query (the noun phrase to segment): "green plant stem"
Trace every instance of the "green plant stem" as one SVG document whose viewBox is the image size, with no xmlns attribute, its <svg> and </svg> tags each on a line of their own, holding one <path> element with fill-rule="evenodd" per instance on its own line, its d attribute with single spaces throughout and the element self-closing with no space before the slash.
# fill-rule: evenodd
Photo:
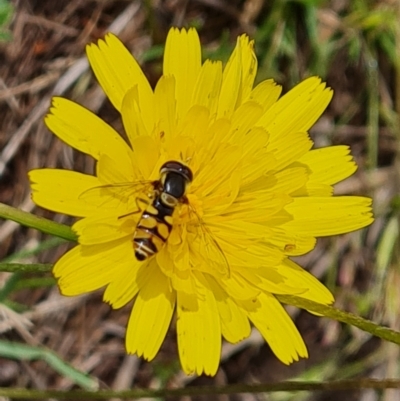
<svg viewBox="0 0 400 401">
<path fill-rule="evenodd" d="M 50 234 L 71 241 L 77 241 L 77 235 L 73 232 L 69 226 L 51 221 L 51 220 L 36 216 L 32 214 L 4 204 L 0 203 L 0 217 L 17 222 L 18 223 L 27 227 L 33 228 L 45 233 Z"/>
<path fill-rule="evenodd" d="M 226 394 L 285 392 L 304 391 L 337 391 L 367 389 L 383 390 L 393 388 L 400 388 L 400 380 L 387 379 L 383 380 L 369 379 L 359 379 L 321 382 L 309 381 L 305 382 L 293 381 L 287 381 L 279 383 L 247 384 L 239 384 L 223 386 L 200 386 L 172 389 L 159 389 L 155 390 L 149 389 L 117 390 L 101 390 L 95 391 L 73 390 L 68 391 L 48 390 L 40 390 L 17 388 L 0 388 L 0 396 L 7 397 L 14 399 L 44 399 L 48 398 L 76 400 L 102 400 L 111 398 L 130 399 L 144 398 L 173 397 Z"/>
<path fill-rule="evenodd" d="M 275 295 L 280 302 L 298 307 L 321 315 L 356 327 L 362 330 L 389 342 L 395 343 L 400 345 L 400 332 L 381 326 L 373 322 L 360 317 L 354 314 L 340 310 L 331 306 L 322 305 L 309 300 L 289 295 Z"/>
<path fill-rule="evenodd" d="M 36 273 L 47 272 L 51 271 L 51 270 L 53 266 L 52 264 L 42 264 L 38 263 L 32 264 L 10 263 L 0 263 L 0 272 L 9 272 L 14 273 L 18 272 L 31 273 Z"/>
</svg>

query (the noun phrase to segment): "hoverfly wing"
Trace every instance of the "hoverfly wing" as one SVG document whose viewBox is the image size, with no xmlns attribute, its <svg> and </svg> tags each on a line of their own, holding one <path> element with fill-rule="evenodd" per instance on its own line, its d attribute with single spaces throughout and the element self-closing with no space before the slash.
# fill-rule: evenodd
<svg viewBox="0 0 400 401">
<path fill-rule="evenodd" d="M 133 211 L 138 209 L 138 199 L 142 199 L 145 203 L 149 203 L 154 193 L 155 187 L 155 181 L 144 180 L 143 181 L 127 182 L 99 185 L 86 190 L 79 196 L 79 198 L 89 203 L 94 204 L 98 207 L 111 208 L 119 208 L 121 204 L 125 204 L 124 209 Z"/>
<path fill-rule="evenodd" d="M 196 249 L 199 255 L 206 260 L 206 263 L 214 270 L 216 270 L 223 276 L 230 278 L 230 267 L 226 255 L 208 226 L 193 207 L 189 203 L 189 212 L 191 215 L 191 220 L 196 229 L 196 235 L 197 239 L 196 244 Z"/>
</svg>

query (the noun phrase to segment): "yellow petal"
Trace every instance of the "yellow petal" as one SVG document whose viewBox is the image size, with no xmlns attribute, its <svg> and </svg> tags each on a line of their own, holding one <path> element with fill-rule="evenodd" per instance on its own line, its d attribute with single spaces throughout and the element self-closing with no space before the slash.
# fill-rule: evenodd
<svg viewBox="0 0 400 401">
<path fill-rule="evenodd" d="M 42 207 L 58 213 L 61 213 L 77 217 L 84 217 L 93 213 L 94 205 L 86 202 L 80 195 L 91 188 L 100 184 L 96 177 L 91 176 L 72 171 L 55 169 L 38 169 L 29 171 L 29 176 L 31 183 L 33 201 L 38 205 Z"/>
<path fill-rule="evenodd" d="M 155 263 L 151 263 L 146 267 L 149 271 L 147 280 L 143 282 L 139 289 L 139 293 L 135 301 L 134 306 L 128 324 L 126 336 L 126 348 L 128 353 L 135 353 L 139 356 L 143 356 L 147 360 L 153 359 L 157 353 L 164 339 L 171 320 L 175 305 L 176 292 L 172 291 L 169 280 L 161 271 Z"/>
<path fill-rule="evenodd" d="M 110 304 L 115 309 L 123 307 L 135 297 L 139 290 L 138 281 L 137 279 L 140 269 L 145 269 L 149 266 L 145 263 L 140 262 L 135 258 L 132 259 L 120 264 L 118 273 L 108 285 L 103 295 L 103 301 Z"/>
<path fill-rule="evenodd" d="M 257 191 L 238 196 L 234 203 L 223 215 L 224 220 L 228 221 L 230 220 L 234 221 L 245 220 L 257 223 L 264 223 L 270 220 L 270 218 L 283 209 L 284 206 L 292 202 L 292 199 L 287 194 L 271 193 L 268 191 Z M 219 222 L 218 218 L 215 220 Z"/>
<path fill-rule="evenodd" d="M 240 160 L 241 151 L 238 147 L 232 146 L 227 146 L 220 149 L 219 154 L 215 155 L 215 159 L 213 163 L 204 165 L 202 169 L 198 171 L 193 183 L 192 190 L 208 203 L 212 203 L 212 197 L 220 197 L 222 193 L 226 197 L 226 191 L 232 189 L 229 181 L 226 177 L 230 177 L 231 173 L 237 170 Z M 201 188 L 196 187 L 201 183 Z"/>
<path fill-rule="evenodd" d="M 241 57 L 242 49 L 242 41 L 238 38 L 236 47 L 224 69 L 219 101 L 218 107 L 217 118 L 230 118 L 238 104 L 238 99 L 241 99 L 242 83 L 242 55 Z"/>
<path fill-rule="evenodd" d="M 190 245 L 190 265 L 196 269 L 220 277 L 225 277 L 229 276 L 229 262 L 221 247 L 209 229 L 204 226 L 204 224 L 200 223 L 201 226 L 194 226 L 193 229 L 198 231 L 189 235 L 188 236 L 187 241 Z M 185 266 L 181 262 L 181 266 L 187 269 L 188 262 Z"/>
<path fill-rule="evenodd" d="M 220 285 L 229 296 L 236 300 L 244 301 L 252 299 L 257 298 L 260 293 L 259 289 L 251 285 L 248 285 L 248 283 L 243 277 L 240 272 L 232 271 L 229 278 L 219 282 Z"/>
<path fill-rule="evenodd" d="M 156 135 L 166 136 L 168 137 L 176 135 L 176 127 L 178 107 L 178 102 L 175 95 L 176 79 L 172 74 L 167 76 L 163 76 L 158 82 L 156 87 L 154 96 L 155 100 L 155 109 Z"/>
<path fill-rule="evenodd" d="M 152 111 L 153 103 L 153 96 L 151 87 L 148 81 L 137 62 L 118 38 L 114 35 L 110 33 L 106 35 L 105 40 L 99 40 L 98 45 L 92 44 L 86 47 L 87 56 L 98 81 L 111 102 L 118 111 L 122 111 L 122 105 L 123 99 L 127 91 L 136 85 L 140 101 L 143 121 L 148 132 L 151 132 L 154 123 Z"/>
<path fill-rule="evenodd" d="M 137 170 L 135 171 L 134 167 L 131 162 L 130 169 L 122 169 L 121 165 L 117 159 L 112 158 L 106 154 L 102 154 L 99 158 L 98 162 L 96 166 L 96 170 L 97 176 L 99 180 L 103 185 L 107 184 L 112 185 L 124 183 L 128 183 L 133 182 L 138 179 L 138 174 Z"/>
<path fill-rule="evenodd" d="M 222 63 L 219 61 L 214 62 L 210 60 L 206 60 L 206 62 L 202 65 L 194 91 L 192 103 L 194 105 L 205 106 L 209 111 L 211 116 L 216 113 L 222 82 Z"/>
<path fill-rule="evenodd" d="M 243 144 L 245 147 L 243 158 L 245 159 L 246 157 L 247 148 L 251 146 L 252 142 L 252 138 L 248 137 L 249 132 L 254 126 L 257 121 L 263 112 L 263 108 L 257 103 L 253 101 L 247 101 L 238 107 L 233 114 L 232 119 L 230 138 L 230 143 L 235 144 Z"/>
<path fill-rule="evenodd" d="M 303 81 L 277 101 L 264 115 L 257 124 L 264 127 L 271 134 L 271 138 L 279 138 L 292 131 L 308 131 L 310 127 L 314 124 L 326 108 L 332 97 L 333 93 L 318 77 L 312 77 Z"/>
<path fill-rule="evenodd" d="M 126 182 L 118 182 L 118 183 L 106 185 L 101 184 L 88 189 L 81 194 L 80 198 L 92 207 L 90 215 L 94 217 L 103 215 L 108 216 L 112 215 L 124 220 L 121 224 L 136 224 L 142 210 L 142 206 L 138 199 L 140 196 L 144 196 L 142 190 L 150 187 L 149 186 L 148 182 L 144 183 L 140 182 L 136 183 Z"/>
<path fill-rule="evenodd" d="M 277 101 L 280 95 L 282 90 L 281 86 L 277 84 L 271 79 L 260 82 L 255 88 L 254 88 L 250 94 L 249 99 L 254 101 L 258 103 L 263 109 L 264 113 Z"/>
<path fill-rule="evenodd" d="M 246 314 L 222 288 L 212 276 L 204 275 L 215 297 L 221 322 L 221 330 L 222 334 L 226 340 L 232 343 L 236 343 L 248 337 L 251 332 L 250 324 Z"/>
<path fill-rule="evenodd" d="M 121 114 L 124 127 L 128 138 L 131 145 L 136 138 L 140 136 L 147 135 L 151 135 L 154 124 L 150 127 L 146 127 L 144 119 L 145 114 L 147 110 L 144 109 L 145 105 L 141 103 L 139 97 L 138 86 L 136 85 L 127 90 L 123 98 L 121 108 Z M 154 110 L 152 114 L 154 115 Z M 154 121 L 155 124 L 155 118 Z"/>
<path fill-rule="evenodd" d="M 207 132 L 210 122 L 210 112 L 207 107 L 198 105 L 196 105 L 190 108 L 181 124 L 181 138 L 189 137 L 194 139 L 197 146 L 195 148 L 190 161 L 190 167 L 194 175 L 198 171 L 199 155 L 199 151 L 208 144 L 209 140 L 207 136 Z M 171 141 L 171 150 L 172 152 L 173 141 Z M 196 158 L 196 161 L 191 159 Z M 181 142 L 180 138 L 179 142 Z"/>
<path fill-rule="evenodd" d="M 165 48 L 163 68 L 163 74 L 175 76 L 176 86 L 176 91 L 177 113 L 178 117 L 182 119 L 188 110 L 192 105 L 192 99 L 198 77 L 201 67 L 201 50 L 200 41 L 196 30 L 192 28 L 187 31 L 183 29 L 172 28 L 169 32 L 166 42 Z"/>
<path fill-rule="evenodd" d="M 223 301 L 218 302 L 219 311 L 223 307 L 228 309 L 231 315 L 231 319 L 223 319 L 221 316 L 221 331 L 224 338 L 229 342 L 234 344 L 247 338 L 251 333 L 251 327 L 249 321 L 245 312 L 240 308 L 237 305 L 232 299 L 228 297 Z"/>
<path fill-rule="evenodd" d="M 309 356 L 303 340 L 297 329 L 285 310 L 272 294 L 265 293 L 261 293 L 257 299 L 259 306 L 256 310 L 252 310 L 248 311 L 249 318 L 260 332 L 271 348 L 274 353 L 283 363 L 288 365 L 295 361 L 299 361 L 299 357 L 306 358 Z"/>
<path fill-rule="evenodd" d="M 316 242 L 315 237 L 309 236 L 299 235 L 297 232 L 293 231 L 286 230 L 279 226 L 271 227 L 270 233 L 272 234 L 268 237 L 268 242 L 272 244 L 283 252 L 286 256 L 297 256 L 302 255 L 314 249 Z"/>
<path fill-rule="evenodd" d="M 276 161 L 271 168 L 278 171 L 288 166 L 292 163 L 296 161 L 310 150 L 313 144 L 307 133 L 295 131 L 287 131 L 284 135 L 276 136 L 270 136 L 267 150 L 273 154 L 276 160 Z"/>
<path fill-rule="evenodd" d="M 308 170 L 304 167 L 289 167 L 279 172 L 268 176 L 268 180 L 265 184 L 269 191 L 276 193 L 283 193 L 290 194 L 296 191 L 304 186 L 307 182 L 309 178 L 309 174 Z"/>
<path fill-rule="evenodd" d="M 231 117 L 233 111 L 249 98 L 253 85 L 255 76 L 257 72 L 257 61 L 253 49 L 254 42 L 249 40 L 248 35 L 242 35 L 237 40 L 236 46 L 224 70 L 218 110 L 218 117 Z"/>
<path fill-rule="evenodd" d="M 184 252 L 183 263 L 180 259 L 180 255 L 173 252 L 174 247 L 166 245 L 161 250 L 156 256 L 156 259 L 159 266 L 163 273 L 170 277 L 172 286 L 176 291 L 185 293 L 189 295 L 196 293 L 195 287 L 196 283 L 189 269 L 187 269 L 188 263 L 189 253 L 188 251 Z M 185 269 L 180 269 L 181 265 L 183 265 Z M 187 243 L 185 243 L 187 249 Z"/>
<path fill-rule="evenodd" d="M 112 241 L 126 237 L 133 238 L 133 234 L 136 226 L 135 224 L 123 224 L 125 223 L 124 219 L 120 219 L 118 215 L 115 211 L 111 212 L 103 213 L 93 215 L 80 220 L 73 225 L 72 229 L 76 232 L 79 237 L 79 243 L 83 245 L 94 245 Z"/>
<path fill-rule="evenodd" d="M 134 259 L 133 249 L 130 241 L 115 241 L 110 243 L 93 246 L 86 246 L 78 245 L 59 259 L 53 269 L 53 274 L 57 280 L 60 291 L 63 295 L 72 296 L 77 295 L 96 290 L 112 282 L 114 277 L 119 275 L 120 267 L 123 263 Z"/>
<path fill-rule="evenodd" d="M 254 41 L 249 39 L 247 35 L 243 34 L 237 39 L 240 43 L 241 50 L 242 80 L 241 98 L 239 101 L 238 105 L 248 100 L 249 96 L 252 91 L 254 82 L 257 72 L 257 68 L 258 62 L 254 52 Z"/>
<path fill-rule="evenodd" d="M 229 192 L 237 190 L 240 185 L 240 173 L 237 168 L 233 171 L 228 180 L 221 181 L 222 176 L 217 169 L 211 168 L 215 162 L 219 167 L 222 166 L 221 157 L 226 154 L 231 167 L 240 165 L 240 148 L 228 145 L 215 149 L 209 149 L 217 143 L 211 140 L 208 148 L 204 146 L 198 154 L 198 164 L 196 169 L 193 173 L 194 177 L 193 181 L 189 188 L 189 193 L 193 193 L 202 201 L 208 202 L 208 205 L 203 205 L 203 211 L 210 211 L 214 204 L 217 197 L 222 202 L 221 196 L 228 196 Z M 215 129 L 220 126 L 222 130 L 229 128 L 223 124 L 212 124 Z M 214 198 L 211 202 L 211 195 Z M 212 161 L 209 157 L 213 157 Z M 211 176 L 207 174 L 211 172 Z"/>
<path fill-rule="evenodd" d="M 310 179 L 312 182 L 324 184 L 332 185 L 350 176 L 356 171 L 357 167 L 350 153 L 350 150 L 348 146 L 331 146 L 329 147 L 312 150 L 301 157 L 299 161 L 306 164 L 311 169 Z"/>
<path fill-rule="evenodd" d="M 245 186 L 253 182 L 261 177 L 270 170 L 273 170 L 276 165 L 275 157 L 272 152 L 268 152 L 269 135 L 265 129 L 261 127 L 253 127 L 247 134 L 243 150 L 242 165 L 241 172 L 242 170 L 242 185 Z"/>
<path fill-rule="evenodd" d="M 341 197 L 312 197 L 294 198 L 292 203 L 286 206 L 285 210 L 293 216 L 294 219 L 284 224 L 283 228 L 292 232 L 296 232 L 300 235 L 312 236 L 316 237 L 321 236 L 327 236 L 341 234 L 362 228 L 370 224 L 373 220 L 371 209 L 371 199 L 362 197 L 350 196 L 343 196 Z"/>
<path fill-rule="evenodd" d="M 285 278 L 280 272 L 276 266 L 270 268 L 270 265 L 263 266 L 265 267 L 254 269 L 241 269 L 240 272 L 243 277 L 252 285 L 253 285 L 264 292 L 275 294 L 284 294 L 297 295 L 299 296 L 303 293 L 307 291 L 307 288 L 299 286 L 296 287 L 292 285 Z"/>
<path fill-rule="evenodd" d="M 333 187 L 330 185 L 320 183 L 314 181 L 309 178 L 309 181 L 301 188 L 291 193 L 291 196 L 296 197 L 307 197 L 305 196 L 314 197 L 329 197 L 333 195 Z"/>
<path fill-rule="evenodd" d="M 257 268 L 260 266 L 266 266 L 275 265 L 281 262 L 285 255 L 284 252 L 273 246 L 267 241 L 258 241 L 260 242 L 253 241 L 253 243 L 236 246 L 232 243 L 232 239 L 230 244 L 225 243 L 218 237 L 216 237 L 224 252 L 229 263 L 229 265 L 242 267 L 246 266 L 249 268 Z"/>
<path fill-rule="evenodd" d="M 286 259 L 282 264 L 277 267 L 280 274 L 285 278 L 288 285 L 295 287 L 308 289 L 297 296 L 322 304 L 329 305 L 333 303 L 334 299 L 330 291 L 313 276 L 294 262 L 288 259 Z"/>
<path fill-rule="evenodd" d="M 215 375 L 219 364 L 221 349 L 221 330 L 219 316 L 215 298 L 208 284 L 198 274 L 197 278 L 198 300 L 198 311 L 187 310 L 182 307 L 178 293 L 177 316 L 177 324 L 178 346 L 181 363 L 183 369 L 186 374 L 199 374 Z"/>
<path fill-rule="evenodd" d="M 48 128 L 69 145 L 82 152 L 90 155 L 97 160 L 101 154 L 107 154 L 109 157 L 118 161 L 122 169 L 129 169 L 131 164 L 130 159 L 130 150 L 127 144 L 115 130 L 101 119 L 91 112 L 83 107 L 69 100 L 58 97 L 54 97 L 52 101 L 52 106 L 49 113 L 45 118 L 45 122 Z"/>
<path fill-rule="evenodd" d="M 151 137 L 147 136 L 142 136 L 135 138 L 132 143 L 135 167 L 139 172 L 142 179 L 148 180 L 156 177 L 152 176 L 155 172 L 156 165 L 159 159 L 159 153 L 160 149 L 157 144 L 156 140 Z M 159 177 L 159 171 L 157 168 L 157 180 Z"/>
<path fill-rule="evenodd" d="M 246 314 L 231 298 L 227 296 L 223 299 L 217 299 L 217 306 L 220 314 L 221 320 L 221 332 L 224 338 L 229 342 L 233 344 L 237 343 L 248 337 L 251 333 L 251 328 L 250 323 Z"/>
<path fill-rule="evenodd" d="M 209 165 L 211 161 L 216 159 L 216 152 L 224 152 L 225 144 L 226 140 L 224 139 L 229 137 L 230 127 L 230 121 L 227 119 L 219 119 L 210 123 L 207 128 L 202 135 L 198 138 L 196 138 L 198 148 L 196 153 L 201 166 L 205 166 Z M 210 118 L 209 113 L 207 113 L 207 118 Z M 196 174 L 195 178 L 198 179 L 198 174 Z"/>
</svg>

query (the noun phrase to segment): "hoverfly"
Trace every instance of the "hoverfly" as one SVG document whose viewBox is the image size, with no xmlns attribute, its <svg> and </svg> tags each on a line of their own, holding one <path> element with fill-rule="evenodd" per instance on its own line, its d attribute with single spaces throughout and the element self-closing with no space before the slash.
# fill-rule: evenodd
<svg viewBox="0 0 400 401">
<path fill-rule="evenodd" d="M 161 166 L 160 171 L 160 179 L 153 182 L 153 188 L 152 201 L 143 212 L 134 232 L 133 241 L 136 258 L 140 261 L 144 261 L 159 252 L 167 240 L 172 230 L 172 216 L 175 209 L 178 204 L 187 202 L 185 195 L 188 185 L 193 181 L 193 175 L 190 169 L 181 163 L 176 161 L 168 161 Z"/>
<path fill-rule="evenodd" d="M 130 183 L 118 183 L 105 185 L 93 189 L 109 189 L 126 199 L 128 191 L 136 202 L 137 210 L 128 213 L 119 217 L 119 219 L 140 213 L 136 221 L 136 225 L 132 240 L 135 256 L 138 261 L 145 261 L 155 255 L 163 248 L 169 237 L 173 227 L 173 214 L 177 206 L 186 204 L 192 216 L 191 220 L 196 222 L 194 226 L 201 237 L 199 241 L 202 245 L 196 250 L 207 258 L 207 262 L 225 274 L 229 274 L 229 267 L 228 262 L 222 250 L 204 223 L 190 204 L 186 195 L 188 187 L 193 179 L 193 174 L 189 167 L 178 161 L 168 161 L 161 166 L 159 179 L 152 181 L 142 181 Z M 145 200 L 139 195 L 147 195 Z M 145 207 L 138 205 L 144 203 Z"/>
</svg>

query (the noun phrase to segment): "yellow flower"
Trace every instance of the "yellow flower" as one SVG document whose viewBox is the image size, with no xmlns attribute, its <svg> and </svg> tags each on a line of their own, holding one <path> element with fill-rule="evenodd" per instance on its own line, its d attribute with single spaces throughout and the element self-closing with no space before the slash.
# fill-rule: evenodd
<svg viewBox="0 0 400 401">
<path fill-rule="evenodd" d="M 96 175 L 91 176 L 68 170 L 43 169 L 30 171 L 34 202 L 48 209 L 80 218 L 73 227 L 79 237 L 79 244 L 55 263 L 54 274 L 63 295 L 72 296 L 105 287 L 104 300 L 117 309 L 134 299 L 126 336 L 126 350 L 150 360 L 156 356 L 176 310 L 178 349 L 183 370 L 188 373 L 215 375 L 219 364 L 222 338 L 234 344 L 249 336 L 252 324 L 259 330 L 278 358 L 286 365 L 307 355 L 307 349 L 295 326 L 273 294 L 292 294 L 323 304 L 331 304 L 334 298 L 324 285 L 288 258 L 313 250 L 317 237 L 340 234 L 361 228 L 372 222 L 370 198 L 351 196 L 333 196 L 333 185 L 354 173 L 356 167 L 345 145 L 314 150 L 307 132 L 326 108 L 333 93 L 316 77 L 308 78 L 280 98 L 281 88 L 270 79 L 252 87 L 258 67 L 252 43 L 245 34 L 240 37 L 226 66 L 209 60 L 202 63 L 200 42 L 196 30 L 171 29 L 166 44 L 162 76 L 153 91 L 138 64 L 119 40 L 112 34 L 86 48 L 92 69 L 109 99 L 122 116 L 127 142 L 112 128 L 91 112 L 71 101 L 54 97 L 50 112 L 45 119 L 47 127 L 63 141 L 97 160 Z M 160 178 L 160 170 L 167 162 L 177 162 L 186 172 L 173 173 L 164 167 Z M 181 185 L 182 197 L 171 197 L 166 186 Z M 156 199 L 171 212 L 159 210 Z M 160 238 L 154 234 L 159 226 Z M 139 250 L 142 245 L 152 249 Z"/>
</svg>

